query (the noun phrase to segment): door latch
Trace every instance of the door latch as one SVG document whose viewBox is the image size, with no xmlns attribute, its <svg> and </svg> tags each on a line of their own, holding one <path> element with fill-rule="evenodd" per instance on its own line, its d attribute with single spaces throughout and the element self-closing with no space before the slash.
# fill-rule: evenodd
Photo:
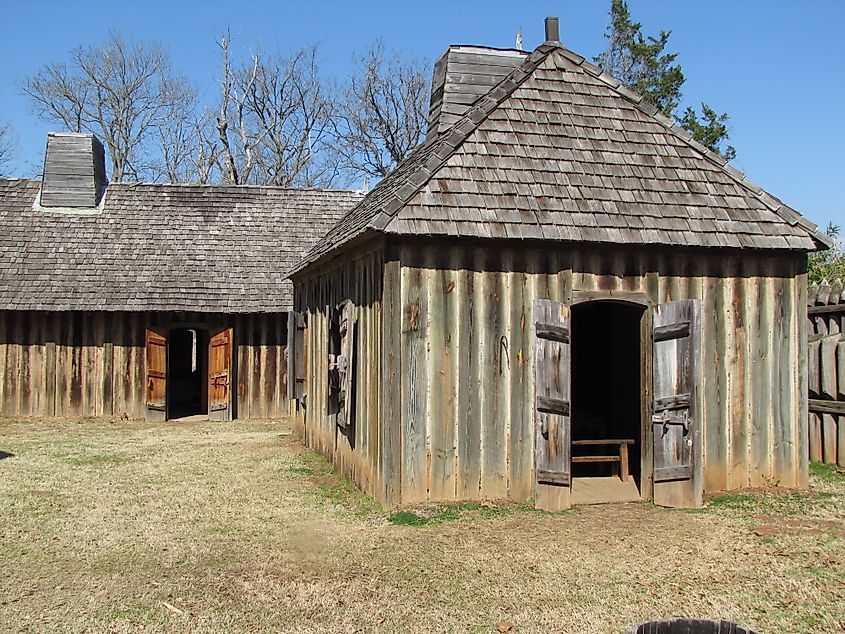
<svg viewBox="0 0 845 634">
<path fill-rule="evenodd" d="M 663 434 L 667 434 L 669 425 L 679 425 L 683 426 L 685 436 L 689 431 L 689 409 L 682 410 L 665 410 L 653 416 L 651 421 L 655 424 L 662 424 L 663 428 Z"/>
</svg>

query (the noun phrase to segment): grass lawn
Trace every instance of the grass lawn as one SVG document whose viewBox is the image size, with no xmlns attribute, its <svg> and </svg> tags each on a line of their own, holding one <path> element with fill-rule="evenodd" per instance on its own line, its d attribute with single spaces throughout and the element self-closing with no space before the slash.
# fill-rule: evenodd
<svg viewBox="0 0 845 634">
<path fill-rule="evenodd" d="M 249 631 L 337 632 L 493 632 L 505 620 L 515 632 L 620 632 L 637 621 L 674 616 L 733 619 L 763 632 L 845 632 L 845 477 L 834 469 L 813 464 L 812 491 L 730 495 L 712 500 L 706 509 L 694 512 L 658 509 L 646 504 L 584 507 L 560 514 L 545 514 L 524 506 L 449 505 L 388 515 L 291 438 L 286 422 L 158 423 L 85 421 L 0 421 L 0 499 L 0 631 L 188 632 Z"/>
</svg>

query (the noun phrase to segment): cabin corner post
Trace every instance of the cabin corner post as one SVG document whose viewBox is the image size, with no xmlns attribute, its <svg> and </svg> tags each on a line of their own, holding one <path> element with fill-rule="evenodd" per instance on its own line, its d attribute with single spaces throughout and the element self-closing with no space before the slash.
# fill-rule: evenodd
<svg viewBox="0 0 845 634">
<path fill-rule="evenodd" d="M 795 317 L 797 321 L 797 342 L 798 350 L 797 393 L 796 424 L 798 428 L 797 465 L 796 473 L 797 479 L 796 485 L 800 488 L 807 488 L 809 484 L 809 434 L 810 416 L 809 412 L 808 357 L 808 324 L 809 318 L 806 314 L 808 302 L 808 278 L 806 270 L 806 263 L 803 269 L 796 277 L 797 291 L 797 300 L 795 304 Z"/>
<path fill-rule="evenodd" d="M 400 311 L 399 320 L 400 376 L 401 412 L 399 423 L 401 438 L 401 496 L 403 504 L 423 502 L 429 499 L 429 476 L 428 437 L 429 429 L 428 374 L 430 359 L 428 335 L 429 307 L 429 298 L 426 292 L 426 271 L 405 261 L 407 247 L 402 249 L 403 255 L 400 265 L 400 294 L 397 306 Z"/>
<path fill-rule="evenodd" d="M 402 320 L 400 262 L 395 253 L 393 258 L 386 257 L 392 252 L 388 251 L 385 258 L 383 277 L 382 324 L 382 339 L 381 414 L 379 426 L 380 444 L 378 490 L 380 501 L 388 509 L 398 507 L 402 501 L 401 492 L 402 436 L 401 378 L 402 374 L 401 336 Z"/>
</svg>

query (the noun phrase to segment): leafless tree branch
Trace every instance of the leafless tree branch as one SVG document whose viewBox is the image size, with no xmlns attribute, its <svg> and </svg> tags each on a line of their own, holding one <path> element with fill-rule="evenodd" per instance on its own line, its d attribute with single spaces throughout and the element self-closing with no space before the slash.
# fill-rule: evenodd
<svg viewBox="0 0 845 634">
<path fill-rule="evenodd" d="M 0 175 L 6 175 L 6 169 L 10 163 L 16 159 L 18 154 L 18 144 L 17 137 L 9 122 L 0 127 Z"/>
<path fill-rule="evenodd" d="M 340 105 L 334 132 L 343 161 L 357 175 L 384 177 L 422 141 L 427 124 L 429 89 L 429 73 L 426 65 L 416 60 L 404 60 L 396 54 L 386 55 L 382 42 L 376 42 L 365 55 L 356 59 L 356 69 L 352 79 L 344 92 L 344 98 Z"/>
<path fill-rule="evenodd" d="M 53 64 L 43 67 L 24 83 L 24 92 L 30 96 L 34 111 L 43 119 L 59 123 L 74 132 L 93 132 L 105 142 L 111 162 L 111 179 L 117 181 L 145 176 L 145 170 L 151 164 L 145 144 L 161 126 L 170 125 L 174 117 L 183 115 L 193 107 L 197 97 L 185 79 L 174 74 L 167 52 L 159 45 L 128 41 L 114 32 L 105 43 L 96 47 L 80 47 L 71 52 L 69 64 Z"/>
</svg>

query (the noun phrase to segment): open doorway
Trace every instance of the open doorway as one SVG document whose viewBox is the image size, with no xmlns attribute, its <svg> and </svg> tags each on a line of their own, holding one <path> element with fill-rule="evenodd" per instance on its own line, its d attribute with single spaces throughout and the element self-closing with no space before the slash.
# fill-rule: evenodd
<svg viewBox="0 0 845 634">
<path fill-rule="evenodd" d="M 208 414 L 208 334 L 205 330 L 193 328 L 181 328 L 171 330 L 168 337 L 168 384 L 167 388 L 168 418 L 173 419 Z"/>
<path fill-rule="evenodd" d="M 573 503 L 589 503 L 635 501 L 640 500 L 642 435 L 641 322 L 645 306 L 613 301 L 596 301 L 573 305 L 571 314 L 572 352 L 571 364 L 572 452 Z"/>
</svg>

